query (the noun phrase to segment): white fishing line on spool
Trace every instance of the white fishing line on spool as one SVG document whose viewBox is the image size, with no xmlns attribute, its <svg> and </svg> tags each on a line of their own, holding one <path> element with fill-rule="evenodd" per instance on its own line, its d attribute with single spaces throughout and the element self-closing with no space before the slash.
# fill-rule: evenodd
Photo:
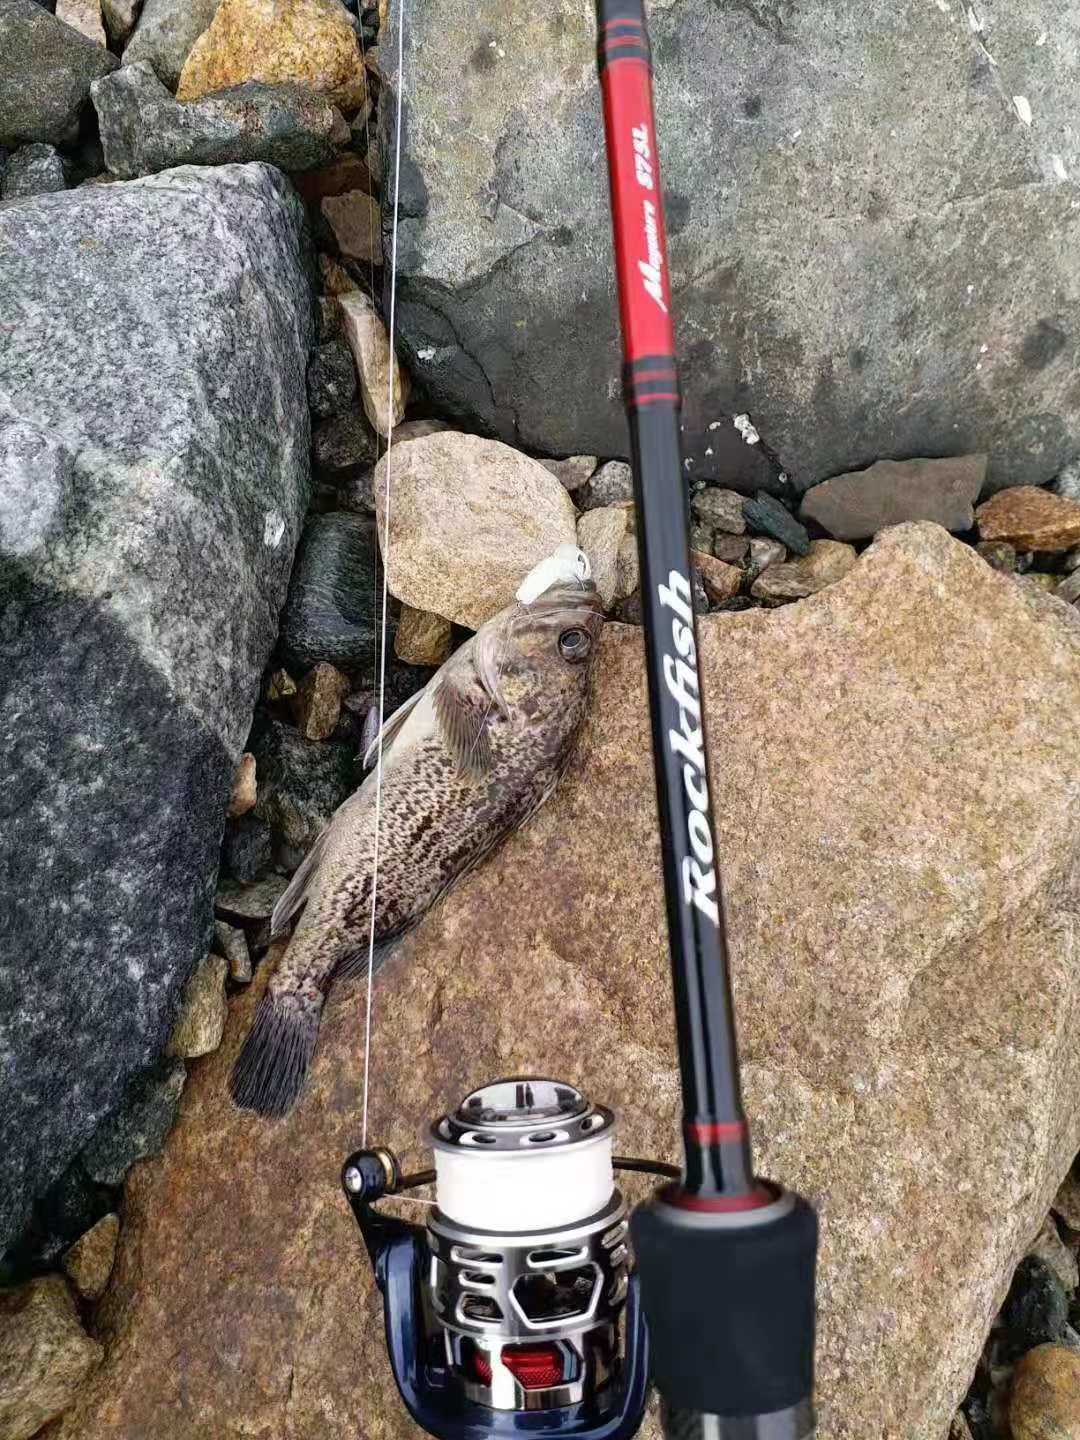
<svg viewBox="0 0 1080 1440">
<path fill-rule="evenodd" d="M 520 1151 L 485 1153 L 480 1147 L 435 1145 L 436 1202 L 440 1211 L 458 1224 L 480 1230 L 507 1233 L 541 1231 L 573 1224 L 600 1211 L 610 1200 L 614 1187 L 612 1160 L 613 1137 L 609 1130 L 588 1141 L 547 1150 L 525 1140 Z"/>
</svg>

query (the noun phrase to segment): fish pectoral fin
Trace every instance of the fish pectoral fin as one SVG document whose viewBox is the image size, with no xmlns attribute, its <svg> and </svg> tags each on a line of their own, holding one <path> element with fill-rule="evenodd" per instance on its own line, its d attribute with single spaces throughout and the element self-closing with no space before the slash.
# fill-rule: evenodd
<svg viewBox="0 0 1080 1440">
<path fill-rule="evenodd" d="M 293 875 L 289 884 L 274 906 L 271 918 L 271 939 L 275 938 L 284 932 L 292 919 L 307 901 L 310 887 L 324 853 L 331 826 L 327 825 L 317 838 Z"/>
<path fill-rule="evenodd" d="M 384 755 L 398 733 L 406 719 L 427 691 L 424 687 L 406 700 L 388 717 L 384 721 L 381 728 L 377 729 L 367 745 L 363 759 L 363 766 L 367 770 L 375 761 L 381 736 Z M 377 716 L 377 706 L 373 712 Z M 365 721 L 365 733 L 367 728 Z"/>
<path fill-rule="evenodd" d="M 479 776 L 489 770 L 492 762 L 489 729 L 492 702 L 486 694 L 472 689 L 464 690 L 447 674 L 437 678 L 433 699 L 435 713 L 440 733 L 447 748 L 461 771 Z"/>
</svg>

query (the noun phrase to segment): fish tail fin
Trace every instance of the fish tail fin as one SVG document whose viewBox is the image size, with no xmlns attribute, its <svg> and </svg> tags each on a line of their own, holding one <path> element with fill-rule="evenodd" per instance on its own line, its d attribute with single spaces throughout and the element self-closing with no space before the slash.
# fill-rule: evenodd
<svg viewBox="0 0 1080 1440">
<path fill-rule="evenodd" d="M 253 1023 L 231 1071 L 228 1088 L 236 1105 L 266 1117 L 281 1118 L 291 1110 L 302 1089 L 317 1040 L 324 997 L 287 991 L 268 991 L 259 1002 Z"/>
</svg>

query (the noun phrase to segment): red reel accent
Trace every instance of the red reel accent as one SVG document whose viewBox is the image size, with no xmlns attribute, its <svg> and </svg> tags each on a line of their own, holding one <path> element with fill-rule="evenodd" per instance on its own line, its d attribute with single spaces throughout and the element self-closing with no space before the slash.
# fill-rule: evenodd
<svg viewBox="0 0 1080 1440">
<path fill-rule="evenodd" d="M 552 1344 L 504 1346 L 501 1356 L 502 1362 L 526 1391 L 546 1389 L 559 1384 L 564 1378 L 563 1356 L 557 1345 Z"/>
</svg>

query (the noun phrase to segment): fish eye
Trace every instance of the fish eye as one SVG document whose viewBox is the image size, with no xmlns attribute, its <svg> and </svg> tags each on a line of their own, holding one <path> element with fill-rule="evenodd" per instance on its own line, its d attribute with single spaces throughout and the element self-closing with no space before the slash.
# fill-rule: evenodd
<svg viewBox="0 0 1080 1440">
<path fill-rule="evenodd" d="M 558 640 L 558 648 L 563 658 L 571 662 L 578 662 L 587 657 L 591 647 L 591 637 L 585 629 L 578 627 L 572 627 L 560 633 Z"/>
</svg>

